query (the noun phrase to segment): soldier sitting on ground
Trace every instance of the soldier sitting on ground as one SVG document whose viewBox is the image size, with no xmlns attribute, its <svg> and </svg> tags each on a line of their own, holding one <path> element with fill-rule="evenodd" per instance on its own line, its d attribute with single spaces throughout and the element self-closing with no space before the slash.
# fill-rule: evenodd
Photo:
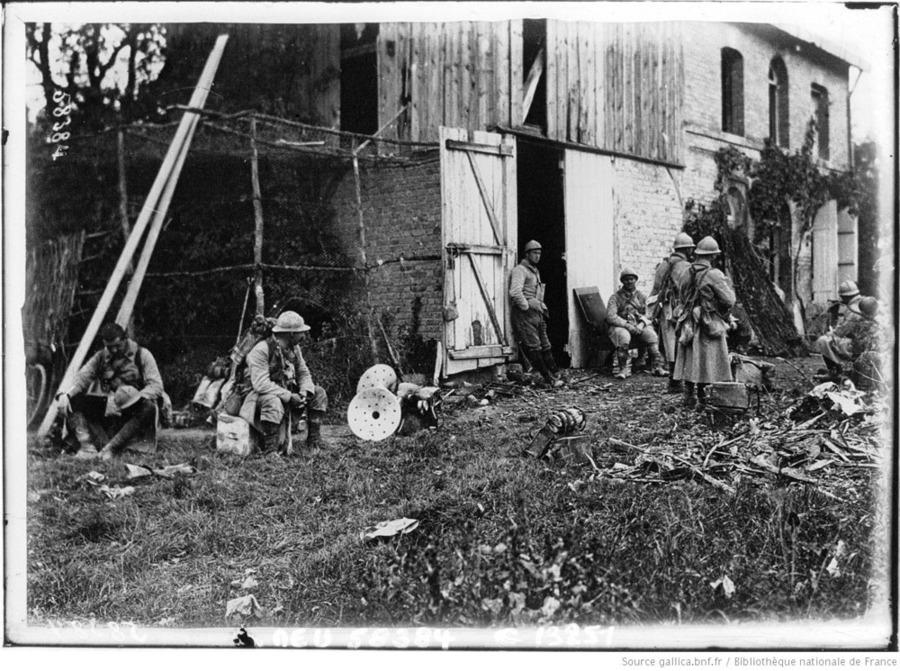
<svg viewBox="0 0 900 671">
<path fill-rule="evenodd" d="M 67 440 L 70 446 L 78 450 L 75 458 L 84 459 L 99 457 L 108 459 L 124 450 L 133 438 L 151 426 L 157 417 L 156 405 L 165 403 L 165 394 L 161 377 L 154 357 L 148 350 L 127 337 L 125 330 L 117 324 L 109 323 L 102 327 L 99 334 L 105 345 L 78 372 L 71 387 L 58 393 L 56 399 L 69 433 Z M 97 439 L 105 440 L 109 436 L 113 436 L 98 452 Z"/>
<path fill-rule="evenodd" d="M 607 308 L 607 316 L 608 336 L 616 349 L 613 364 L 613 375 L 618 379 L 625 379 L 631 374 L 630 347 L 635 346 L 645 346 L 649 353 L 651 374 L 658 376 L 666 376 L 667 372 L 663 369 L 658 342 L 658 337 L 647 314 L 647 300 L 643 293 L 636 289 L 637 273 L 626 267 L 619 275 L 623 286 L 611 296 Z"/>
<path fill-rule="evenodd" d="M 298 313 L 286 310 L 278 318 L 270 337 L 258 342 L 248 354 L 241 384 L 247 391 L 239 413 L 262 436 L 264 450 L 282 450 L 291 454 L 290 434 L 294 423 L 306 408 L 308 427 L 307 446 L 312 449 L 327 447 L 321 436 L 321 424 L 327 408 L 327 395 L 323 388 L 314 384 L 299 345 L 309 328 Z"/>
<path fill-rule="evenodd" d="M 840 380 L 843 374 L 844 368 L 851 365 L 854 358 L 853 349 L 853 335 L 857 327 L 865 319 L 859 305 L 863 299 L 855 282 L 848 280 L 841 283 L 839 290 L 840 303 L 836 304 L 837 314 L 833 319 L 832 325 L 828 332 L 817 339 L 813 346 L 813 351 L 822 355 L 827 368 L 825 374 L 828 379 Z"/>
</svg>

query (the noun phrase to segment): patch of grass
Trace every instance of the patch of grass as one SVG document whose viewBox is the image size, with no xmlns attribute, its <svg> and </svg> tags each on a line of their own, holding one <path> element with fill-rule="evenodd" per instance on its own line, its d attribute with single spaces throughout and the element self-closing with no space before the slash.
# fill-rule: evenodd
<svg viewBox="0 0 900 671">
<path fill-rule="evenodd" d="M 649 392 L 666 381 L 636 376 L 632 392 L 649 391 L 639 408 L 618 396 L 575 389 L 544 396 L 521 395 L 488 407 L 447 412 L 443 428 L 368 444 L 352 438 L 334 439 L 329 450 L 291 458 L 269 455 L 241 459 L 214 453 L 208 435 L 170 433 L 148 466 L 192 462 L 199 473 L 173 480 L 152 479 L 137 483 L 134 497 L 111 501 L 76 477 L 92 468 L 106 474 L 111 485 L 127 484 L 121 463 L 86 464 L 31 451 L 28 488 L 40 496 L 29 505 L 29 612 L 32 621 L 94 618 L 180 626 L 223 626 L 226 602 L 251 592 L 269 612 L 260 624 L 318 626 L 459 625 L 687 623 L 841 617 L 862 615 L 875 597 L 870 582 L 886 571 L 882 556 L 874 554 L 873 529 L 885 521 L 874 514 L 875 470 L 846 470 L 830 489 L 839 500 L 806 486 L 770 480 L 732 478 L 733 495 L 697 481 L 658 483 L 589 478 L 590 468 L 545 464 L 518 457 L 536 426 L 515 421 L 521 415 L 577 404 L 587 410 L 598 463 L 611 464 L 625 457 L 603 447 L 609 435 L 636 443 L 678 439 L 693 442 L 704 454 L 723 434 L 698 422 L 695 414 L 665 411 L 672 398 Z M 420 525 L 410 534 L 364 543 L 359 533 L 377 521 L 412 516 Z M 711 585 L 726 575 L 735 586 L 733 595 Z M 774 396 L 766 401 L 773 411 L 786 400 Z M 258 583 L 254 588 L 239 587 L 249 575 Z"/>
</svg>

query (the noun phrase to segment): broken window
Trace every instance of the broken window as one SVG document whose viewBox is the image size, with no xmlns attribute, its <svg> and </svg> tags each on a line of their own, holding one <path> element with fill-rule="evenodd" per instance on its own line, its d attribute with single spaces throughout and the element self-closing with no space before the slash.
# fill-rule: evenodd
<svg viewBox="0 0 900 671">
<path fill-rule="evenodd" d="M 744 131 L 743 59 L 741 53 L 731 48 L 723 48 L 721 52 L 721 81 L 722 103 L 722 131 L 743 136 Z"/>
<path fill-rule="evenodd" d="M 812 83 L 811 94 L 813 106 L 813 113 L 816 124 L 817 134 L 818 156 L 820 159 L 829 160 L 829 98 L 827 88 Z"/>
<path fill-rule="evenodd" d="M 374 134 L 378 129 L 378 87 L 376 46 L 379 29 L 378 24 L 367 23 L 342 24 L 340 28 L 341 42 L 340 122 L 341 130 L 365 134 Z"/>
<path fill-rule="evenodd" d="M 524 124 L 537 127 L 544 133 L 547 128 L 547 116 L 546 77 L 544 73 L 546 66 L 546 37 L 547 23 L 545 19 L 523 19 L 523 116 Z"/>
<path fill-rule="evenodd" d="M 769 91 L 769 137 L 778 147 L 789 147 L 789 116 L 788 83 L 787 71 L 783 61 L 780 57 L 776 56 L 771 62 L 768 75 Z"/>
</svg>

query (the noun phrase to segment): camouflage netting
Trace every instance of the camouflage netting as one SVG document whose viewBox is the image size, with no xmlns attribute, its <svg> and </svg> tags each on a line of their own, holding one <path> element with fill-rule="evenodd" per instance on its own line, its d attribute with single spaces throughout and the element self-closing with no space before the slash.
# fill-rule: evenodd
<svg viewBox="0 0 900 671">
<path fill-rule="evenodd" d="M 135 309 L 135 335 L 156 355 L 176 405 L 186 403 L 210 362 L 231 349 L 240 330 L 249 326 L 256 304 L 248 283 L 253 276 L 255 219 L 251 178 L 251 115 L 206 118 L 197 129 Z M 266 312 L 269 316 L 289 307 L 300 311 L 312 327 L 309 360 L 318 381 L 334 392 L 336 401 L 354 392 L 359 373 L 372 363 L 372 348 L 366 326 L 367 312 L 361 302 L 365 277 L 356 235 L 336 234 L 333 195 L 345 177 L 352 180 L 352 149 L 367 138 L 255 114 L 264 227 L 263 264 Z M 51 146 L 34 142 L 28 166 L 27 246 L 32 250 L 63 235 L 84 232 L 86 237 L 65 348 L 74 352 L 125 243 L 120 211 L 118 132 L 114 129 L 94 136 L 73 138 L 67 156 L 53 163 Z M 122 129 L 129 218 L 133 225 L 152 185 L 177 126 L 135 125 Z M 360 153 L 361 162 L 416 162 L 419 151 L 433 146 L 372 141 Z M 107 316 L 114 317 L 124 287 Z M 42 339 L 44 334 L 25 333 L 26 340 Z"/>
</svg>

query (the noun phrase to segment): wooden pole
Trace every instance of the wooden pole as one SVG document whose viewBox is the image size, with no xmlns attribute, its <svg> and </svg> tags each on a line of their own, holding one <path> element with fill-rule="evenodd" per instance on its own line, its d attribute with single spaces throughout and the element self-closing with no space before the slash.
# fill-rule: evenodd
<svg viewBox="0 0 900 671">
<path fill-rule="evenodd" d="M 72 357 L 61 382 L 58 388 L 68 388 L 74 380 L 76 372 L 80 369 L 111 304 L 139 243 L 154 211 L 189 130 L 191 118 L 195 117 L 186 113 L 182 118 L 174 137 L 140 213 L 121 253 L 110 279 L 97 305 L 80 343 Z M 212 76 L 206 77 L 208 71 L 214 74 L 228 38 L 221 34 L 218 38 L 191 99 L 191 106 L 196 107 L 201 98 L 205 99 L 212 81 Z M 56 417 L 57 407 L 55 403 L 51 403 L 38 431 L 38 437 L 42 438 L 47 435 Z"/>
<path fill-rule="evenodd" d="M 254 290 L 256 301 L 256 315 L 264 315 L 265 308 L 262 267 L 263 231 L 263 220 L 261 190 L 259 181 L 257 137 L 256 128 L 256 118 L 251 116 L 251 147 L 252 151 L 251 166 L 251 174 L 255 223 L 254 246 L 254 264 L 255 268 L 254 285 Z"/>
<path fill-rule="evenodd" d="M 120 222 L 123 233 L 123 240 L 127 241 L 130 235 L 131 231 L 128 213 L 128 204 L 124 138 L 124 130 L 120 127 L 117 133 L 118 176 L 119 200 L 119 210 Z M 132 272 L 130 262 L 126 272 Z"/>
<path fill-rule="evenodd" d="M 138 262 L 124 298 L 116 317 L 116 323 L 123 325 L 130 323 L 134 307 L 154 250 L 163 226 L 177 183 L 181 171 L 187 155 L 192 137 L 198 123 L 198 117 L 193 114 L 186 139 L 182 146 L 155 213 L 144 243 Z"/>
</svg>

